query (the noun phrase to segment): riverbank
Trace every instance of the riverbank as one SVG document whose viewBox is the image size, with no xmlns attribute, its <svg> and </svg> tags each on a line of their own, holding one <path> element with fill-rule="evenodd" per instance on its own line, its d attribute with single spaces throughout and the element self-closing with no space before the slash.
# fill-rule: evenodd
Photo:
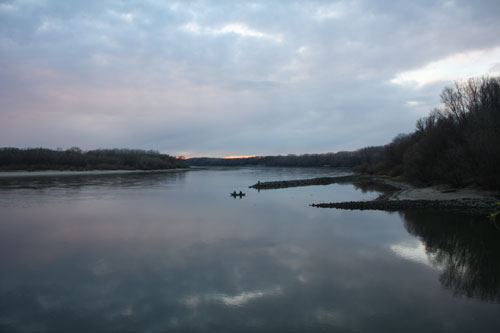
<svg viewBox="0 0 500 333">
<path fill-rule="evenodd" d="M 470 187 L 464 188 L 455 188 L 445 185 L 419 188 L 405 182 L 387 177 L 363 175 L 350 175 L 337 177 L 325 177 L 308 179 L 266 182 L 259 182 L 249 187 L 259 190 L 280 189 L 290 187 L 321 185 L 326 185 L 338 183 L 351 183 L 356 186 L 372 188 L 382 194 L 373 201 L 353 201 L 347 202 L 313 203 L 312 207 L 357 210 L 377 210 L 392 211 L 414 209 L 441 210 L 456 210 L 488 214 L 495 210 L 496 204 L 500 199 L 500 192 L 488 191 Z"/>
</svg>

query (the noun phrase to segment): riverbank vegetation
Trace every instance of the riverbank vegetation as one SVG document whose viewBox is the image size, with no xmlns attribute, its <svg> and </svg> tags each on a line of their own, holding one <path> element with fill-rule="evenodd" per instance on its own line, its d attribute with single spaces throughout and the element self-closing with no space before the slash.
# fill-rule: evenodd
<svg viewBox="0 0 500 333">
<path fill-rule="evenodd" d="M 456 83 L 454 87 L 444 89 L 440 96 L 445 108 L 433 110 L 428 117 L 418 120 L 416 126 L 416 130 L 410 134 L 397 136 L 389 145 L 385 146 L 379 160 L 374 163 L 361 166 L 362 171 L 388 174 L 392 176 L 404 176 L 407 180 L 424 185 L 431 185 L 441 183 L 448 183 L 458 187 L 473 184 L 492 189 L 500 189 L 500 77 L 494 78 L 471 79 L 462 83 Z"/>
<path fill-rule="evenodd" d="M 85 152 L 75 147 L 67 150 L 53 150 L 41 148 L 17 149 L 19 148 L 0 148 L 0 171 L 27 170 L 27 171 L 46 170 L 144 170 L 152 170 L 182 168 L 189 167 L 184 160 L 154 151 L 137 150 L 127 149 L 105 149 L 93 150 Z"/>
</svg>

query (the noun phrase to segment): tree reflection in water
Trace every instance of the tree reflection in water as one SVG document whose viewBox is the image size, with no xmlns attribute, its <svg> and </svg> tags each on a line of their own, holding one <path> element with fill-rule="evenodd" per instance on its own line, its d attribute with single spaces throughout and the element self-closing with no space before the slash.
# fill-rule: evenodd
<svg viewBox="0 0 500 333">
<path fill-rule="evenodd" d="M 424 244 L 427 252 L 430 256 L 432 264 L 443 269 L 440 280 L 444 287 L 451 289 L 456 296 L 466 296 L 492 302 L 500 302 L 500 229 L 492 222 L 483 216 L 474 216 L 463 214 L 443 212 L 404 211 L 400 213 L 405 222 L 405 226 L 409 233 L 419 238 Z"/>
</svg>

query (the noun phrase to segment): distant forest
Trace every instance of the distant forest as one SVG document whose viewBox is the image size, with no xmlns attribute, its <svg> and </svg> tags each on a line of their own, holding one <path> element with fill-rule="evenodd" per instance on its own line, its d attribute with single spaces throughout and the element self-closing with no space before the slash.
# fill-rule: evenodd
<svg viewBox="0 0 500 333">
<path fill-rule="evenodd" d="M 362 165 L 368 164 L 372 164 L 375 159 L 378 159 L 384 148 L 380 146 L 378 147 L 368 147 L 353 152 L 345 151 L 334 153 L 314 154 L 275 156 L 259 156 L 247 158 L 213 158 L 207 157 L 191 158 L 187 159 L 188 164 L 194 166 L 268 166 L 291 167 L 309 167 L 326 166 L 337 167 L 356 168 Z"/>
<path fill-rule="evenodd" d="M 418 185 L 450 184 L 459 187 L 475 184 L 485 188 L 500 190 L 500 77 L 493 78 L 476 78 L 461 82 L 456 82 L 454 86 L 445 88 L 440 96 L 445 108 L 432 110 L 428 116 L 417 121 L 415 131 L 409 134 L 401 134 L 395 137 L 392 142 L 384 146 L 368 147 L 352 152 L 340 152 L 336 153 L 257 157 L 232 159 L 208 158 L 194 158 L 186 160 L 193 166 L 235 166 L 252 165 L 275 166 L 320 166 L 347 167 L 363 173 L 376 174 L 383 174 L 395 177 L 401 177 Z"/>
<path fill-rule="evenodd" d="M 124 149 L 109 149 L 93 150 L 85 152 L 78 148 L 74 147 L 64 151 L 39 148 L 20 149 L 16 148 L 0 148 L 0 171 L 25 170 L 29 171 L 44 170 L 119 170 L 153 170 L 180 168 L 189 167 L 184 160 L 154 151 Z"/>
</svg>

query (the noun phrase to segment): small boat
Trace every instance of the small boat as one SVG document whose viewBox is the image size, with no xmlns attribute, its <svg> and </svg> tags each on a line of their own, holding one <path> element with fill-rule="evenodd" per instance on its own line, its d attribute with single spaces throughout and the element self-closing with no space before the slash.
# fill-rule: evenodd
<svg viewBox="0 0 500 333">
<path fill-rule="evenodd" d="M 235 191 L 230 194 L 230 195 L 235 198 L 238 196 L 238 197 L 243 198 L 241 197 L 246 196 L 244 195 L 246 194 L 241 191 L 238 193 Z"/>
</svg>

